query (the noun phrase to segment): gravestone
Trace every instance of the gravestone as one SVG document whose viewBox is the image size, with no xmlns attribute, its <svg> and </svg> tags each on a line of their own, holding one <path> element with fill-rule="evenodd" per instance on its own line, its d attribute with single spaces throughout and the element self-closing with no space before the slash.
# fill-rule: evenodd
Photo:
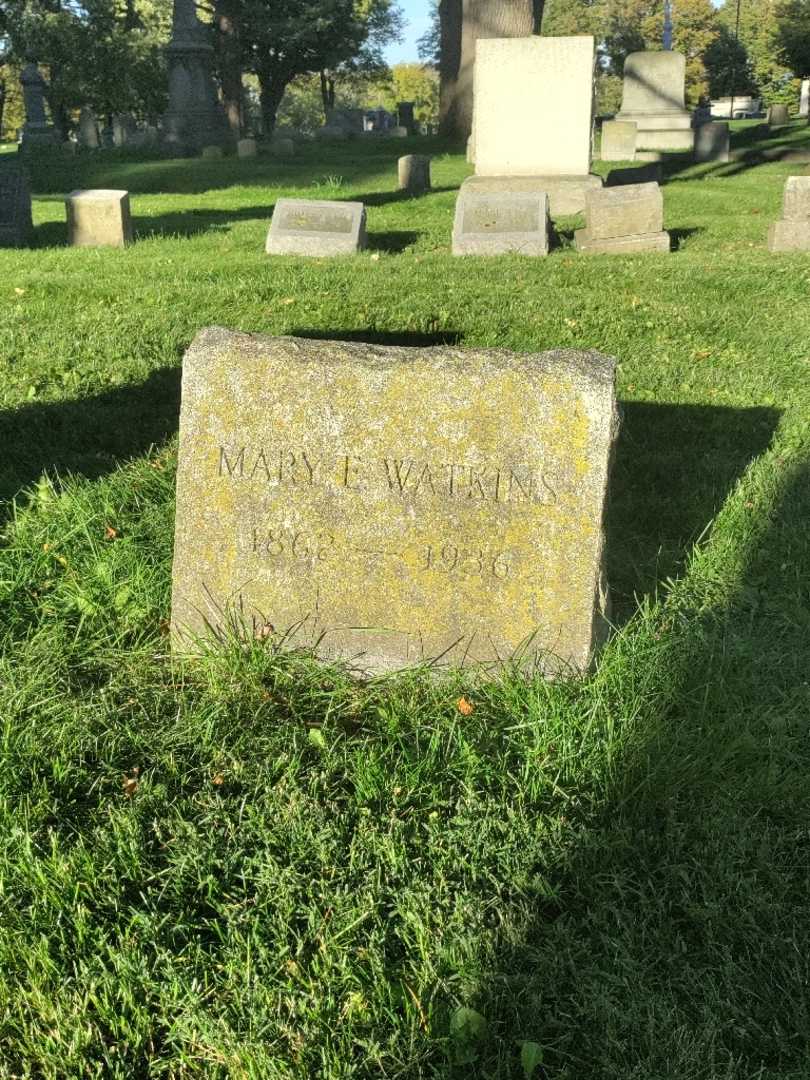
<svg viewBox="0 0 810 1080">
<path fill-rule="evenodd" d="M 799 117 L 806 119 L 810 117 L 810 79 L 806 78 L 801 80 L 799 113 Z"/>
<path fill-rule="evenodd" d="M 790 119 L 787 104 L 775 104 L 770 106 L 768 113 L 768 121 L 771 127 L 777 127 L 787 125 Z"/>
<path fill-rule="evenodd" d="M 405 128 L 409 135 L 413 135 L 416 131 L 416 124 L 414 112 L 414 101 L 397 102 L 397 125 Z"/>
<path fill-rule="evenodd" d="M 23 68 L 20 75 L 25 111 L 25 123 L 22 130 L 21 147 L 23 151 L 40 146 L 57 145 L 60 141 L 54 125 L 48 122 L 45 105 L 47 84 L 35 63 L 28 63 Z"/>
<path fill-rule="evenodd" d="M 366 217 L 364 205 L 359 202 L 290 199 L 282 198 L 276 202 L 266 244 L 267 254 L 290 254 L 320 256 L 353 254 L 365 247 L 366 239 L 365 223 Z"/>
<path fill-rule="evenodd" d="M 98 149 L 100 145 L 100 141 L 98 127 L 95 115 L 92 109 L 85 107 L 81 109 L 78 127 L 78 141 L 81 146 L 87 149 Z"/>
<path fill-rule="evenodd" d="M 163 140 L 183 153 L 196 152 L 206 145 L 230 143 L 232 137 L 225 113 L 220 103 L 212 73 L 214 51 L 211 39 L 211 27 L 198 18 L 195 0 L 173 0 L 172 37 L 166 50 L 168 62 L 168 107 L 163 119 Z"/>
<path fill-rule="evenodd" d="M 9 163 L 0 163 L 0 247 L 23 247 L 30 243 L 33 233 L 30 190 L 27 172 L 22 166 L 13 161 Z"/>
<path fill-rule="evenodd" d="M 203 147 L 201 153 L 201 157 L 206 160 L 217 160 L 222 159 L 224 155 L 222 147 L 218 145 L 209 145 Z"/>
<path fill-rule="evenodd" d="M 114 115 L 112 120 L 113 138 L 113 142 L 116 147 L 124 147 L 130 143 L 137 129 L 136 122 L 132 114 L 126 113 Z"/>
<path fill-rule="evenodd" d="M 612 444 L 617 431 L 613 360 L 595 352 L 558 351 L 524 356 L 501 350 L 442 348 L 419 349 L 248 335 L 214 328 L 200 332 L 184 358 L 180 425 L 172 604 L 173 644 L 181 652 L 196 648 L 200 636 L 233 625 L 261 639 L 289 634 L 289 646 L 312 645 L 323 658 L 344 658 L 365 674 L 384 673 L 438 657 L 442 665 L 504 663 L 523 650 L 525 661 L 537 660 L 547 674 L 587 668 L 607 626 L 603 525 Z"/>
<path fill-rule="evenodd" d="M 600 157 L 604 161 L 634 161 L 636 149 L 637 128 L 635 123 L 626 121 L 606 121 L 602 124 Z"/>
<path fill-rule="evenodd" d="M 398 138 L 405 138 L 409 136 L 409 132 L 407 128 L 401 125 L 397 125 L 388 129 L 387 134 L 389 137 Z"/>
<path fill-rule="evenodd" d="M 270 149 L 272 154 L 277 157 L 292 157 L 295 153 L 295 144 L 292 138 L 285 137 L 274 138 L 271 142 Z"/>
<path fill-rule="evenodd" d="M 728 124 L 720 122 L 711 122 L 703 125 L 696 130 L 695 137 L 695 161 L 700 162 L 716 162 L 725 163 L 729 161 L 730 138 Z"/>
<path fill-rule="evenodd" d="M 423 155 L 406 155 L 398 159 L 398 188 L 415 195 L 422 194 L 430 190 L 431 186 L 430 168 L 431 157 Z"/>
<path fill-rule="evenodd" d="M 549 248 L 549 216 L 547 195 L 537 192 L 517 193 L 501 192 L 485 194 L 462 188 L 457 198 L 452 239 L 452 255 L 480 255 L 519 254 L 534 256 L 546 256 Z"/>
<path fill-rule="evenodd" d="M 128 191 L 107 189 L 74 190 L 66 199 L 68 242 L 70 246 L 111 246 L 122 247 L 132 242 L 132 229 L 129 196 Z"/>
<path fill-rule="evenodd" d="M 255 139 L 251 138 L 243 138 L 237 141 L 237 156 L 240 158 L 248 158 L 257 156 L 257 144 Z"/>
<path fill-rule="evenodd" d="M 576 247 L 582 252 L 598 254 L 643 252 L 647 251 L 666 252 L 670 250 L 670 235 L 663 230 L 663 196 L 656 182 L 605 188 L 600 191 L 589 193 L 586 204 L 586 228 L 574 231 Z"/>
<path fill-rule="evenodd" d="M 692 150 L 694 136 L 691 125 L 691 117 L 685 106 L 685 56 L 673 51 L 644 51 L 630 54 L 626 59 L 624 68 L 622 108 L 615 118 L 619 121 L 635 122 L 638 130 L 637 145 L 639 149 L 654 150 Z"/>
<path fill-rule="evenodd" d="M 590 174 L 592 138 L 593 80 L 596 53 L 593 37 L 535 37 L 478 40 L 476 48 L 472 145 L 474 149 L 475 175 L 465 180 L 461 190 L 470 189 L 482 194 L 525 192 L 546 193 L 552 216 L 581 212 L 584 207 L 585 191 L 602 185 L 601 177 Z"/>
<path fill-rule="evenodd" d="M 794 251 L 810 251 L 810 176 L 792 176 L 787 179 L 784 190 L 782 219 L 772 224 L 768 234 L 768 248 L 771 252 Z"/>
</svg>

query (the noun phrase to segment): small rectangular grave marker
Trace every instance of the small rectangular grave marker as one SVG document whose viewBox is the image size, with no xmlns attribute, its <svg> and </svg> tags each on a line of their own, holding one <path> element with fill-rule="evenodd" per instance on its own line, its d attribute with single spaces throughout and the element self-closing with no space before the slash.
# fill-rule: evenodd
<svg viewBox="0 0 810 1080">
<path fill-rule="evenodd" d="M 635 161 L 637 133 L 637 125 L 630 121 L 604 121 L 601 130 L 601 148 L 600 155 L 602 161 Z"/>
<path fill-rule="evenodd" d="M 15 163 L 7 164 L 0 164 L 0 247 L 17 247 L 27 245 L 31 240 L 33 228 L 32 224 L 31 201 L 27 172 L 23 167 Z"/>
<path fill-rule="evenodd" d="M 462 188 L 457 199 L 452 242 L 453 255 L 491 255 L 509 253 L 542 256 L 548 254 L 549 238 L 548 198 L 545 193 L 501 193 L 485 194 Z"/>
<path fill-rule="evenodd" d="M 670 236 L 663 228 L 663 196 L 657 183 L 643 183 L 608 187 L 589 193 L 586 202 L 586 228 L 575 231 L 575 242 L 578 249 L 587 253 L 628 253 L 646 251 L 670 251 Z"/>
<path fill-rule="evenodd" d="M 784 190 L 782 219 L 772 224 L 768 234 L 768 247 L 771 252 L 790 251 L 810 251 L 810 176 L 792 176 L 787 179 Z"/>
<path fill-rule="evenodd" d="M 710 122 L 697 127 L 695 134 L 695 161 L 700 162 L 716 162 L 725 163 L 729 161 L 730 147 L 729 127 L 727 123 L 717 122 Z"/>
<path fill-rule="evenodd" d="M 180 650 L 194 646 L 194 637 L 235 622 L 260 637 L 297 628 L 292 643 L 316 645 L 320 656 L 353 660 L 363 672 L 380 673 L 439 657 L 448 664 L 505 662 L 522 648 L 551 674 L 569 665 L 584 670 L 604 630 L 603 523 L 611 448 L 617 427 L 613 360 L 594 352 L 559 351 L 525 356 L 500 350 L 418 349 L 254 336 L 213 328 L 199 333 L 184 359 L 178 473 L 172 616 L 174 643 Z"/>
<path fill-rule="evenodd" d="M 68 241 L 71 246 L 124 246 L 132 242 L 132 227 L 128 192 L 122 190 L 102 189 L 75 190 L 66 198 Z"/>
<path fill-rule="evenodd" d="M 267 238 L 266 248 L 267 254 L 293 254 L 323 256 L 355 253 L 365 246 L 365 209 L 362 203 L 334 201 L 285 199 L 277 200 Z"/>
</svg>

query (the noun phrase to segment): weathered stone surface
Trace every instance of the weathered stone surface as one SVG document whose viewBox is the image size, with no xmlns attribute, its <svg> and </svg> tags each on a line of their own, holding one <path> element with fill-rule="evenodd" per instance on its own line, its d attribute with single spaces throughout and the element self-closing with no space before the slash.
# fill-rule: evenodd
<svg viewBox="0 0 810 1080">
<path fill-rule="evenodd" d="M 810 79 L 805 78 L 801 80 L 800 97 L 800 101 L 798 117 L 806 119 L 810 116 Z"/>
<path fill-rule="evenodd" d="M 680 53 L 665 50 L 632 53 L 625 59 L 622 107 L 616 120 L 635 122 L 638 130 L 637 148 L 647 150 L 692 150 L 694 137 L 691 127 L 691 117 L 685 106 L 685 57 Z"/>
<path fill-rule="evenodd" d="M 787 221 L 810 221 L 810 176 L 791 176 L 786 180 L 783 197 L 783 218 Z"/>
<path fill-rule="evenodd" d="M 431 186 L 430 168 L 431 158 L 425 155 L 406 155 L 398 158 L 398 186 L 400 190 L 405 190 L 412 194 L 422 194 L 430 190 Z"/>
<path fill-rule="evenodd" d="M 100 145 L 100 141 L 98 127 L 95 115 L 92 109 L 88 107 L 83 107 L 80 113 L 78 131 L 78 140 L 80 145 L 87 149 L 97 149 Z"/>
<path fill-rule="evenodd" d="M 132 241 L 132 227 L 128 192 L 121 190 L 99 189 L 75 190 L 66 198 L 68 241 L 71 246 L 124 246 Z"/>
<path fill-rule="evenodd" d="M 217 160 L 223 158 L 224 155 L 222 147 L 218 145 L 210 145 L 202 148 L 201 155 L 203 159 L 210 160 Z"/>
<path fill-rule="evenodd" d="M 626 121 L 606 121 L 602 124 L 600 157 L 604 161 L 631 161 L 635 159 L 637 133 L 637 127 L 634 122 Z"/>
<path fill-rule="evenodd" d="M 696 162 L 719 162 L 724 163 L 729 161 L 730 136 L 728 124 L 720 122 L 709 122 L 696 129 L 694 149 Z"/>
<path fill-rule="evenodd" d="M 15 162 L 5 163 L 0 158 L 0 247 L 18 247 L 25 246 L 31 241 L 33 232 L 30 189 L 27 172 L 24 168 Z"/>
<path fill-rule="evenodd" d="M 587 191 L 599 189 L 604 185 L 601 176 L 590 174 L 585 176 L 538 176 L 534 177 L 486 176 L 470 176 L 463 182 L 461 190 L 481 194 L 518 193 L 545 193 L 549 201 L 549 211 L 552 218 L 580 213 L 584 210 Z"/>
<path fill-rule="evenodd" d="M 670 236 L 666 231 L 609 238 L 596 239 L 589 236 L 587 228 L 574 231 L 575 247 L 584 254 L 630 254 L 648 252 L 670 252 Z"/>
<path fill-rule="evenodd" d="M 410 136 L 415 134 L 417 125 L 414 112 L 415 102 L 411 101 L 397 102 L 397 122 L 398 126 L 404 127 Z"/>
<path fill-rule="evenodd" d="M 768 113 L 768 122 L 772 127 L 783 126 L 789 123 L 790 120 L 788 106 L 784 104 L 775 104 L 770 106 Z"/>
<path fill-rule="evenodd" d="M 276 202 L 265 249 L 268 254 L 293 254 L 319 256 L 352 254 L 364 247 L 366 242 L 365 221 L 365 209 L 363 203 L 319 200 L 280 199 Z"/>
<path fill-rule="evenodd" d="M 257 144 L 255 139 L 251 138 L 244 138 L 237 141 L 236 148 L 238 158 L 249 158 L 257 156 Z"/>
<path fill-rule="evenodd" d="M 452 240 L 453 255 L 494 255 L 508 253 L 541 256 L 548 254 L 549 240 L 549 217 L 547 196 L 544 192 L 480 194 L 462 187 L 457 200 Z"/>
<path fill-rule="evenodd" d="M 257 337 L 211 328 L 200 333 L 185 356 L 180 429 L 172 618 L 174 643 L 180 650 L 195 647 L 191 637 L 223 626 L 229 615 L 259 637 L 291 631 L 290 645 L 314 644 L 321 656 L 348 658 L 363 672 L 382 673 L 440 656 L 442 664 L 505 662 L 522 648 L 551 674 L 567 664 L 584 670 L 604 629 L 603 524 L 611 447 L 618 426 L 613 387 L 614 361 L 597 353 L 562 351 L 526 356 L 499 350 L 415 349 Z"/>
<path fill-rule="evenodd" d="M 770 226 L 768 236 L 768 249 L 772 252 L 810 251 L 810 221 L 780 220 Z"/>
<path fill-rule="evenodd" d="M 663 226 L 663 197 L 659 186 L 653 182 L 600 189 L 589 192 L 586 201 L 586 227 L 589 238 L 593 241 L 633 235 L 661 232 Z"/>
<path fill-rule="evenodd" d="M 663 170 L 660 162 L 650 162 L 642 165 L 621 169 L 612 169 L 605 180 L 605 187 L 625 186 L 625 185 L 651 182 L 661 184 L 663 177 Z"/>
<path fill-rule="evenodd" d="M 397 125 L 390 128 L 387 133 L 389 137 L 398 138 L 406 138 L 410 134 L 407 128 L 401 125 Z"/>
<path fill-rule="evenodd" d="M 476 174 L 482 176 L 576 176 L 589 174 L 591 159 L 593 90 L 595 58 L 595 38 L 586 35 L 573 37 L 524 37 L 505 39 L 478 39 L 476 47 L 473 130 Z"/>
</svg>

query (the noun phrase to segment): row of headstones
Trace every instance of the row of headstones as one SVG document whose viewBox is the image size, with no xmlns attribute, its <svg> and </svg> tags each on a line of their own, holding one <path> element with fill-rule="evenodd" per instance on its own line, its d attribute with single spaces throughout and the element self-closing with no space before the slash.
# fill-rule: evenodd
<svg viewBox="0 0 810 1080">
<path fill-rule="evenodd" d="M 480 192 L 470 189 L 461 192 L 456 207 L 452 238 L 453 255 L 494 255 L 508 253 L 542 256 L 549 253 L 551 229 L 547 192 Z M 593 188 L 586 193 L 585 228 L 575 231 L 575 248 L 584 253 L 668 252 L 670 248 L 670 236 L 663 228 L 663 196 L 658 183 L 650 182 L 610 188 Z M 315 200 L 278 199 L 266 242 L 267 253 L 325 256 L 358 252 L 365 246 L 365 208 L 363 203 Z M 69 245 L 80 246 L 126 246 L 133 238 L 128 191 L 102 189 L 73 191 L 66 200 Z M 810 250 L 810 177 L 793 176 L 786 181 L 782 219 L 771 226 L 767 242 L 771 251 Z M 32 230 L 30 194 L 24 169 L 5 167 L 0 172 L 0 246 L 22 246 L 29 242 Z M 399 189 L 415 195 L 430 191 L 430 158 L 409 154 L 399 160 Z"/>
</svg>

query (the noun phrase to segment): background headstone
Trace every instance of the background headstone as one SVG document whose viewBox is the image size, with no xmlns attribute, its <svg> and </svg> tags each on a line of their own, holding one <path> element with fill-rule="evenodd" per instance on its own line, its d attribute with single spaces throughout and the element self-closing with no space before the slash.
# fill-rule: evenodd
<svg viewBox="0 0 810 1080">
<path fill-rule="evenodd" d="M 485 255 L 518 254 L 543 257 L 548 254 L 550 230 L 548 200 L 545 193 L 516 193 L 500 192 L 489 194 L 482 194 L 463 187 L 457 198 L 452 239 L 452 254 L 457 255 Z"/>
<path fill-rule="evenodd" d="M 721 122 L 710 122 L 697 129 L 695 135 L 695 161 L 700 162 L 719 162 L 724 163 L 729 161 L 730 136 L 728 124 Z"/>
<path fill-rule="evenodd" d="M 575 232 L 575 242 L 578 250 L 588 253 L 603 254 L 641 252 L 647 251 L 668 252 L 670 248 L 669 234 L 663 230 L 663 198 L 659 186 L 654 182 L 605 188 L 588 194 L 585 213 L 586 227 Z"/>
<path fill-rule="evenodd" d="M 359 202 L 308 200 L 281 198 L 276 201 L 266 244 L 267 254 L 289 254 L 319 256 L 353 254 L 366 246 L 365 207 Z"/>
<path fill-rule="evenodd" d="M 81 109 L 78 127 L 78 139 L 79 145 L 87 149 L 98 149 L 100 145 L 100 141 L 98 127 L 95 115 L 92 109 L 85 107 Z"/>
<path fill-rule="evenodd" d="M 25 113 L 25 122 L 22 132 L 21 146 L 23 150 L 40 145 L 57 145 L 60 141 L 55 126 L 48 121 L 46 111 L 46 93 L 47 85 L 35 62 L 23 66 L 20 77 L 23 94 Z"/>
<path fill-rule="evenodd" d="M 181 650 L 195 647 L 192 635 L 223 628 L 229 618 L 259 637 L 293 630 L 290 645 L 316 645 L 320 655 L 347 659 L 366 673 L 383 673 L 441 656 L 443 664 L 505 663 L 523 648 L 527 662 L 536 659 L 548 673 L 586 669 L 604 632 L 607 596 L 603 570 L 603 524 L 612 444 L 617 430 L 613 360 L 594 352 L 560 351 L 525 356 L 500 350 L 419 349 L 253 336 L 212 328 L 198 335 L 184 359 L 178 466 L 172 612 L 173 642 Z"/>
<path fill-rule="evenodd" d="M 810 79 L 806 78 L 801 80 L 799 113 L 799 117 L 807 119 L 810 115 Z"/>
<path fill-rule="evenodd" d="M 685 56 L 675 51 L 645 51 L 630 54 L 626 59 L 624 69 L 622 106 L 616 120 L 635 122 L 638 130 L 637 148 L 649 150 L 692 150 L 693 136 L 691 116 L 685 107 Z"/>
<path fill-rule="evenodd" d="M 602 123 L 600 156 L 602 161 L 634 161 L 636 150 L 637 128 L 635 122 L 621 121 L 606 121 Z"/>
<path fill-rule="evenodd" d="M 248 158 L 257 156 L 257 144 L 255 139 L 251 138 L 243 138 L 237 141 L 237 156 L 240 158 Z"/>
<path fill-rule="evenodd" d="M 128 191 L 105 189 L 74 190 L 66 199 L 68 242 L 71 246 L 111 246 L 122 247 L 132 242 L 132 227 Z"/>
<path fill-rule="evenodd" d="M 810 251 L 810 176 L 792 176 L 787 179 L 784 190 L 782 219 L 772 224 L 768 236 L 768 247 L 771 252 L 792 251 Z"/>
<path fill-rule="evenodd" d="M 198 19 L 195 0 L 174 0 L 171 40 L 167 48 L 169 104 L 163 122 L 163 136 L 166 142 L 177 147 L 183 152 L 197 151 L 205 145 L 230 143 L 231 136 L 227 118 L 218 98 L 212 75 L 213 47 L 210 38 L 211 30 Z"/>
<path fill-rule="evenodd" d="M 412 194 L 422 194 L 430 190 L 431 184 L 430 169 L 431 157 L 424 155 L 406 155 L 398 158 L 398 186 L 400 190 L 404 190 Z"/>
<path fill-rule="evenodd" d="M 784 126 L 790 121 L 788 106 L 784 104 L 775 104 L 770 106 L 768 113 L 768 121 L 772 127 Z"/>
<path fill-rule="evenodd" d="M 201 155 L 204 160 L 220 160 L 224 155 L 222 147 L 218 145 L 211 145 L 202 147 Z"/>
<path fill-rule="evenodd" d="M 28 245 L 32 239 L 33 231 L 30 190 L 27 172 L 23 166 L 13 160 L 7 163 L 0 160 L 0 247 L 20 247 Z"/>
<path fill-rule="evenodd" d="M 406 128 L 409 135 L 413 135 L 416 131 L 416 123 L 414 113 L 414 102 L 410 101 L 406 101 L 397 103 L 397 125 Z"/>
</svg>

